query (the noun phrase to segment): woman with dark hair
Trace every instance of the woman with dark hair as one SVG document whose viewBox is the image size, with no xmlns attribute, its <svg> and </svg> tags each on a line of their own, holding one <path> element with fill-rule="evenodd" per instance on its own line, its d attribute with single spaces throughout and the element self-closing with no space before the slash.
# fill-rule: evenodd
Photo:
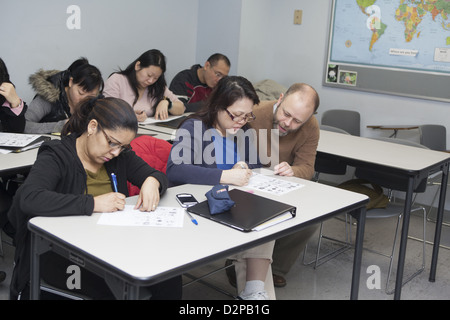
<svg viewBox="0 0 450 320">
<path fill-rule="evenodd" d="M 71 117 L 63 131 L 62 139 L 46 142 L 41 146 L 35 163 L 23 185 L 18 189 L 8 216 L 16 230 L 15 241 L 16 245 L 15 266 L 10 287 L 11 297 L 25 299 L 29 297 L 30 262 L 30 234 L 27 228 L 27 223 L 30 218 L 37 216 L 49 216 L 90 215 L 95 212 L 112 212 L 123 209 L 128 195 L 127 180 L 140 188 L 140 193 L 138 197 L 136 207 L 143 211 L 154 211 L 158 205 L 161 196 L 167 188 L 168 182 L 166 177 L 163 173 L 152 168 L 132 151 L 128 151 L 130 142 L 134 139 L 138 127 L 136 117 L 130 105 L 121 99 L 111 98 L 91 99 L 80 106 Z M 67 280 L 66 269 L 72 263 L 51 251 L 42 256 L 42 277 L 48 283 L 58 288 L 64 288 Z M 104 280 L 82 268 L 80 292 L 94 299 L 110 299 L 114 297 Z M 175 278 L 152 287 L 152 298 L 181 299 L 181 278 Z M 110 177 L 112 172 L 116 173 L 118 192 L 114 192 L 114 187 Z"/>
<path fill-rule="evenodd" d="M 180 115 L 184 113 L 185 109 L 184 104 L 168 89 L 164 75 L 166 68 L 166 60 L 164 55 L 159 50 L 153 49 L 145 52 L 128 66 L 125 70 L 113 73 L 107 80 L 105 84 L 104 95 L 119 98 L 125 100 L 133 107 L 139 122 L 143 121 L 148 117 L 154 116 L 157 119 L 167 119 L 169 115 Z"/>
<path fill-rule="evenodd" d="M 24 115 L 27 108 L 25 102 L 20 99 L 16 92 L 15 87 L 11 81 L 7 68 L 3 60 L 0 57 L 0 125 L 1 131 L 19 133 L 23 133 L 25 126 L 25 119 Z"/>
<path fill-rule="evenodd" d="M 211 93 L 202 109 L 187 118 L 179 127 L 168 161 L 166 173 L 171 184 L 175 185 L 191 183 L 208 185 L 227 184 L 242 186 L 247 185 L 252 174 L 251 169 L 261 167 L 256 148 L 256 138 L 246 124 L 255 119 L 252 110 L 255 104 L 259 104 L 259 99 L 251 83 L 246 78 L 235 76 L 229 76 L 221 79 Z M 231 257 L 235 261 L 237 287 L 240 298 L 252 300 L 275 299 L 275 295 L 270 267 L 272 256 L 274 240 Z"/>
<path fill-rule="evenodd" d="M 24 115 L 27 108 L 25 102 L 21 100 L 17 94 L 14 86 L 11 82 L 7 68 L 3 60 L 0 57 L 0 131 L 19 133 L 23 132 L 25 125 L 25 120 Z M 0 233 L 3 230 L 10 235 L 13 230 L 9 230 L 9 223 L 6 214 L 11 203 L 11 197 L 8 193 L 5 188 L 7 177 L 0 177 Z M 4 271 L 0 271 L 0 283 L 4 281 L 6 277 L 6 273 Z"/>
<path fill-rule="evenodd" d="M 86 58 L 80 58 L 72 63 L 67 70 L 63 71 L 55 70 L 46 70 L 40 69 L 35 74 L 31 75 L 29 81 L 36 93 L 35 97 L 30 103 L 29 107 L 25 115 L 26 121 L 25 133 L 59 133 L 80 102 L 86 98 L 98 96 L 103 87 L 103 81 L 101 73 L 98 68 L 90 64 Z"/>
</svg>

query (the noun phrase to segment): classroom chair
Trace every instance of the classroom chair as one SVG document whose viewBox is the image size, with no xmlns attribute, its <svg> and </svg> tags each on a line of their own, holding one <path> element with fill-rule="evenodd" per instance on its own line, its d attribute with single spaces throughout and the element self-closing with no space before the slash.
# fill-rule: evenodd
<svg viewBox="0 0 450 320">
<path fill-rule="evenodd" d="M 322 114 L 321 123 L 323 125 L 331 126 L 332 127 L 336 127 L 344 130 L 350 134 L 356 136 L 360 136 L 360 113 L 356 111 L 339 109 L 331 109 L 326 111 Z"/>
</svg>

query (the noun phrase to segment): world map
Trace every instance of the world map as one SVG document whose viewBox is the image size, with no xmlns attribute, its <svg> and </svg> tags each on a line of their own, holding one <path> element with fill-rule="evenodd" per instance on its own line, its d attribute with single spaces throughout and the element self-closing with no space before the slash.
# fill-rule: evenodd
<svg viewBox="0 0 450 320">
<path fill-rule="evenodd" d="M 407 69 L 427 72 L 450 73 L 450 0 L 335 0 L 333 13 L 332 36 L 330 40 L 330 62 L 337 64 L 352 64 L 379 67 Z"/>
</svg>

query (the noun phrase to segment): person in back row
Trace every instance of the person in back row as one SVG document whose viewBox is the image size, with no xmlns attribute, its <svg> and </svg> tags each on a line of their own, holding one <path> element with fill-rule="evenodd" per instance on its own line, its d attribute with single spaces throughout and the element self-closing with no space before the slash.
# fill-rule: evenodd
<svg viewBox="0 0 450 320">
<path fill-rule="evenodd" d="M 203 67 L 199 64 L 194 65 L 190 68 L 179 72 L 172 80 L 169 88 L 184 104 L 186 108 L 186 112 L 193 112 L 197 111 L 201 108 L 211 91 L 217 84 L 220 79 L 228 75 L 230 68 L 230 61 L 224 54 L 217 53 L 210 56 Z"/>
<path fill-rule="evenodd" d="M 25 125 L 25 119 L 24 115 L 27 108 L 25 103 L 17 94 L 15 87 L 11 81 L 6 65 L 0 57 L 0 131 L 7 132 L 19 133 L 23 132 Z M 12 234 L 9 231 L 9 222 L 6 215 L 11 203 L 11 197 L 6 190 L 6 180 L 9 178 L 1 176 L 0 179 L 0 233 L 3 229 L 8 235 Z M 0 271 L 0 283 L 6 279 L 6 274 L 4 271 Z"/>
<path fill-rule="evenodd" d="M 181 115 L 186 110 L 183 104 L 167 87 L 165 78 L 166 64 L 166 60 L 164 55 L 159 50 L 153 49 L 145 52 L 134 61 L 124 70 L 111 74 L 105 84 L 104 95 L 107 97 L 114 97 L 123 99 L 133 107 L 139 122 L 143 122 L 149 117 L 162 120 L 167 119 L 169 115 Z"/>
<path fill-rule="evenodd" d="M 62 71 L 54 70 L 46 70 L 40 69 L 35 74 L 31 75 L 29 81 L 36 93 L 36 95 L 30 103 L 27 111 L 25 115 L 26 120 L 25 133 L 59 133 L 71 115 L 73 114 L 76 107 L 83 99 L 97 96 L 101 91 L 103 87 L 103 81 L 101 73 L 98 68 L 90 64 L 86 58 L 80 58 L 72 63 L 67 70 Z"/>
<path fill-rule="evenodd" d="M 6 65 L 0 57 L 0 125 L 1 131 L 7 132 L 22 133 L 25 127 L 25 118 L 24 116 L 27 109 L 27 105 L 17 94 L 14 84 L 10 81 L 10 77 Z"/>
</svg>

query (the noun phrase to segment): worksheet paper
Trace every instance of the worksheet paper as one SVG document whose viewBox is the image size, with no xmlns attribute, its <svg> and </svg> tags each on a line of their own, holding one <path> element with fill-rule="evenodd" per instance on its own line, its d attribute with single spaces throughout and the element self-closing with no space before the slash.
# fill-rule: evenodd
<svg viewBox="0 0 450 320">
<path fill-rule="evenodd" d="M 141 124 L 145 125 L 146 124 L 152 124 L 156 123 L 167 122 L 173 120 L 174 120 L 183 116 L 185 115 L 180 115 L 178 116 L 169 116 L 167 119 L 163 120 L 158 119 L 158 120 L 153 117 L 155 116 L 149 117 L 147 117 L 144 121 L 139 124 Z"/>
<path fill-rule="evenodd" d="M 301 188 L 305 185 L 298 183 L 292 182 L 280 179 L 273 176 L 269 176 L 254 172 L 250 178 L 249 183 L 246 187 L 276 195 L 282 195 Z"/>
<path fill-rule="evenodd" d="M 183 227 L 184 217 L 184 209 L 176 207 L 158 207 L 155 211 L 147 212 L 143 212 L 134 209 L 134 205 L 125 205 L 124 210 L 120 211 L 106 213 L 102 213 L 97 223 L 101 225 L 118 226 L 138 226 L 161 227 L 177 227 L 179 228 Z"/>
</svg>

